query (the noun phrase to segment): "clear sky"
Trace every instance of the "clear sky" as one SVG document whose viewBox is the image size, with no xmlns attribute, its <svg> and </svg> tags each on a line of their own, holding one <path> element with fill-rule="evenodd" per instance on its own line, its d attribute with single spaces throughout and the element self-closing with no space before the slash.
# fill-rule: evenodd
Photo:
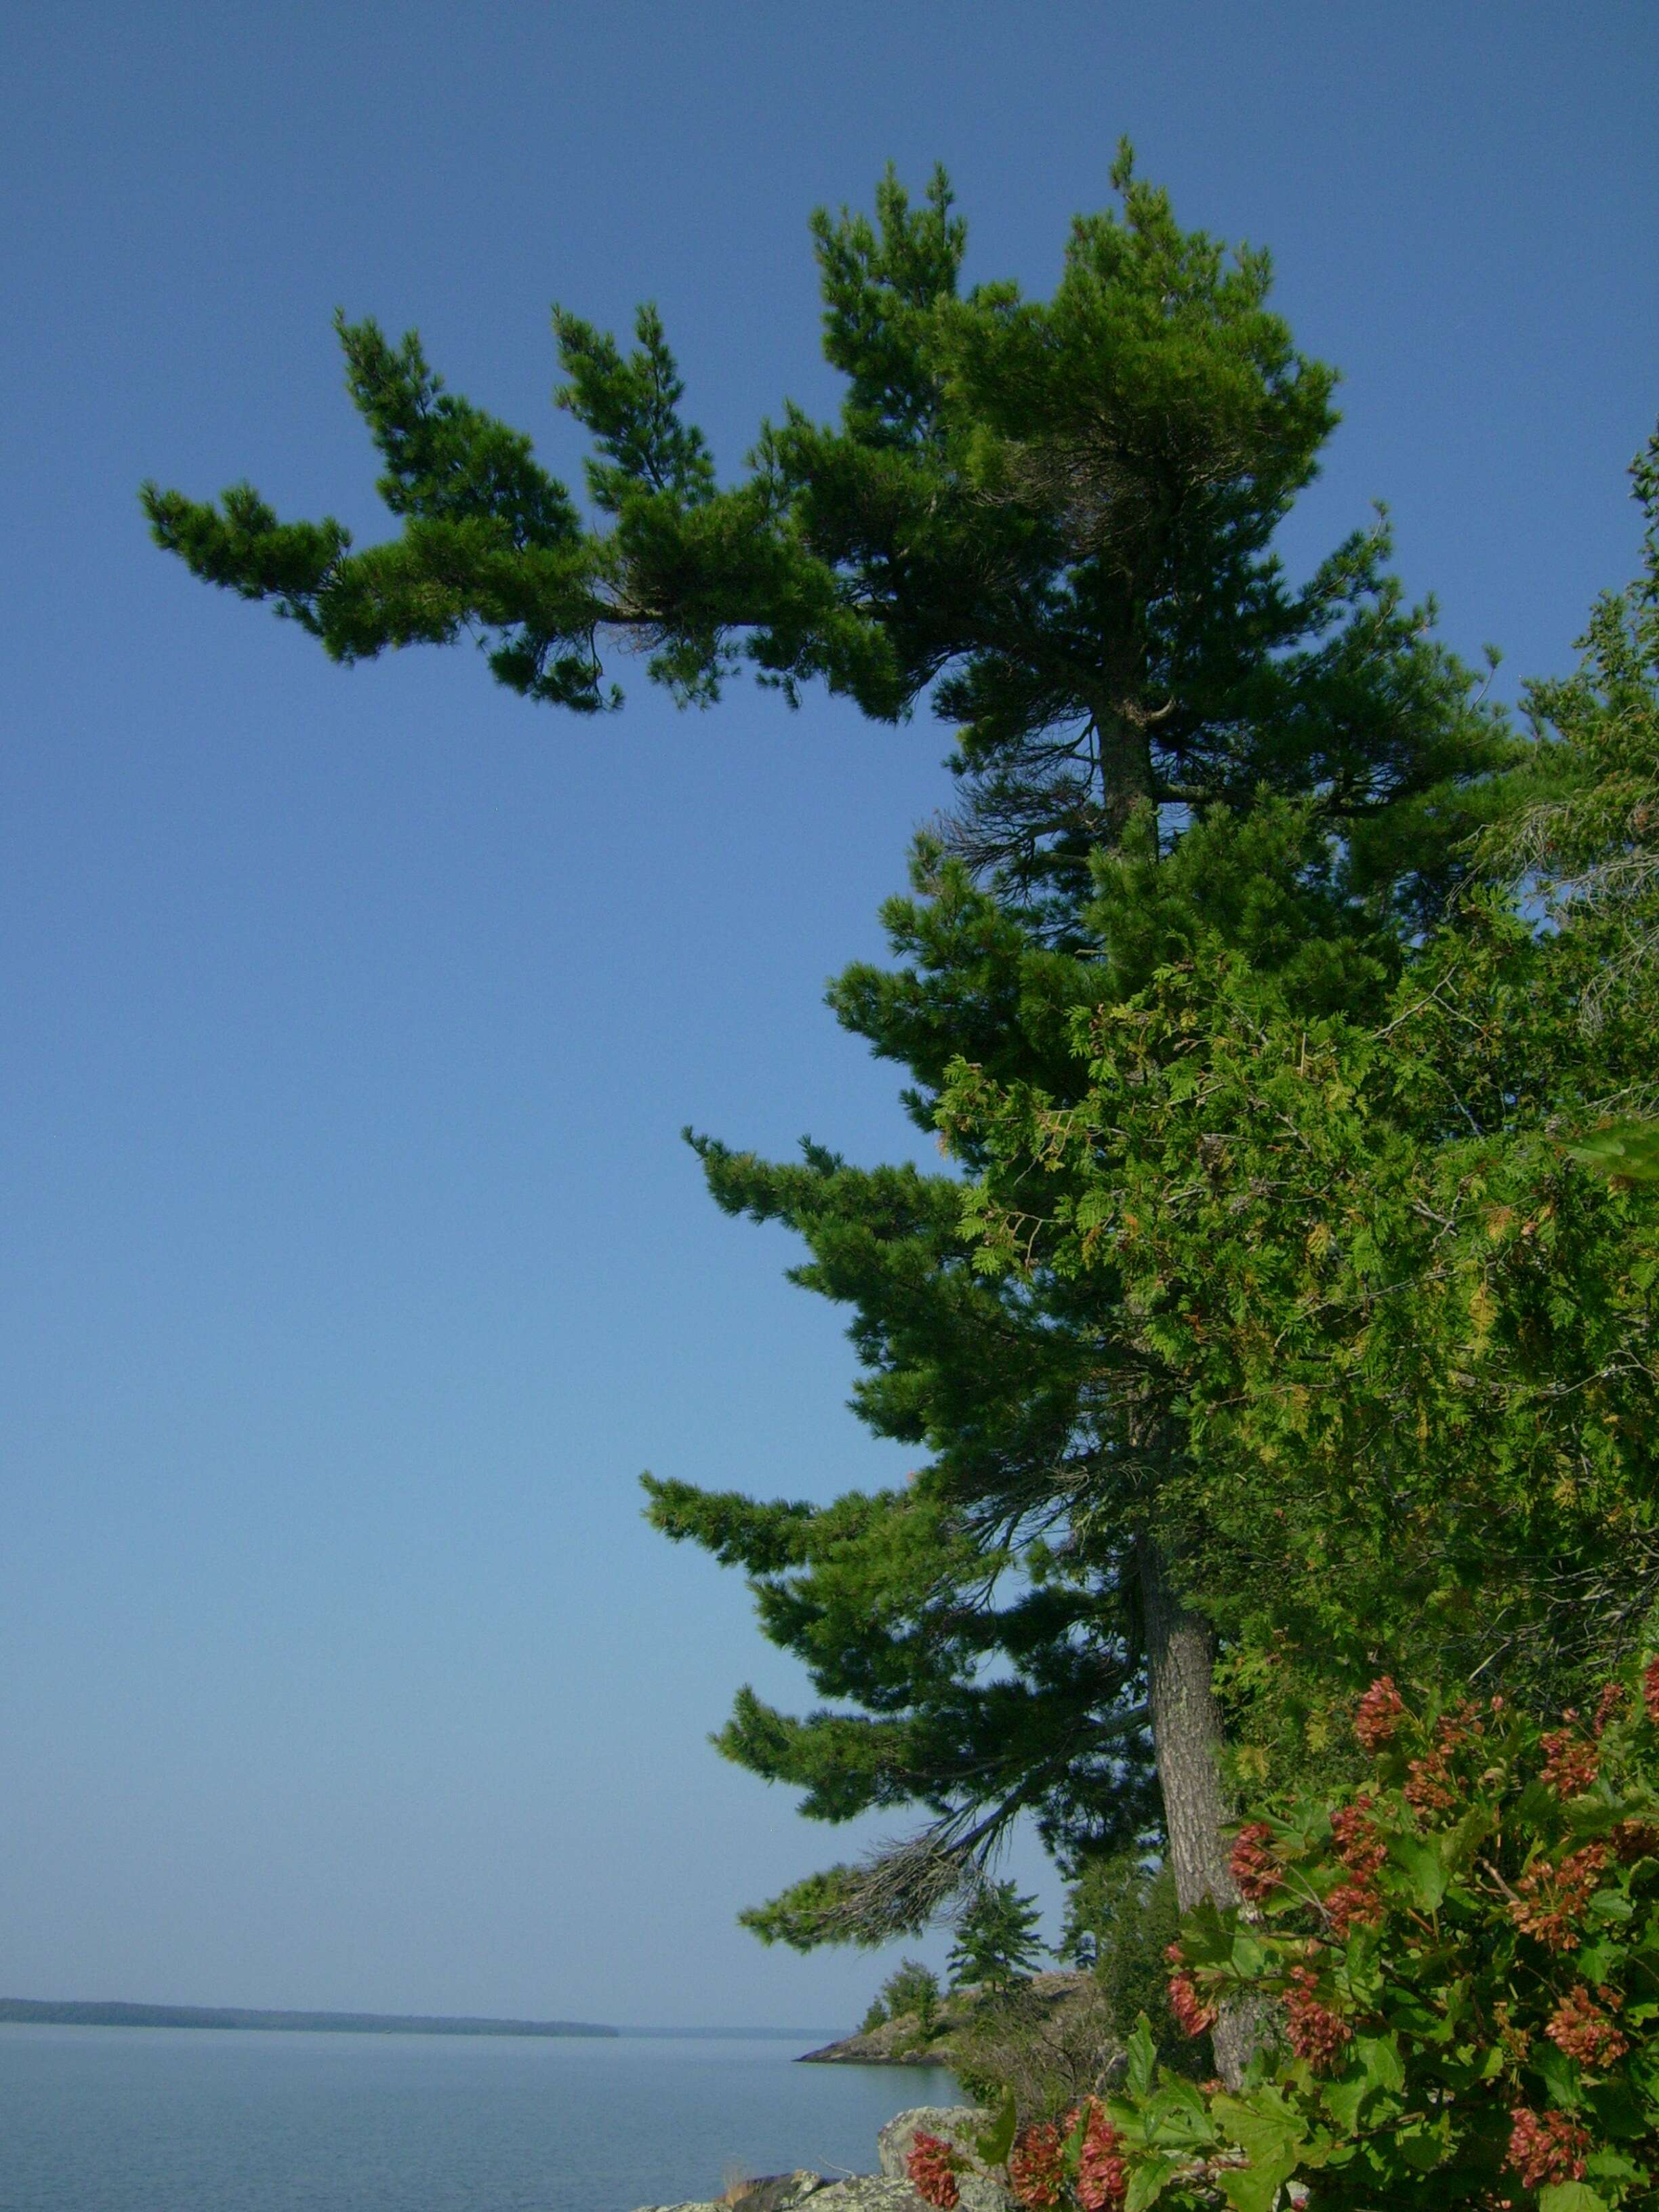
<svg viewBox="0 0 1659 2212">
<path fill-rule="evenodd" d="M 1188 222 L 1271 246 L 1300 344 L 1343 367 L 1346 422 L 1285 542 L 1300 565 L 1389 500 L 1407 583 L 1437 593 L 1453 642 L 1504 648 L 1504 686 L 1565 667 L 1593 593 L 1633 573 L 1638 527 L 1623 471 L 1659 411 L 1659 13 L 1648 0 L 1520 4 L 959 0 L 350 5 L 216 8 L 151 4 L 19 9 L 2 59 L 4 299 L 3 1222 L 0 1629 L 0 1993 L 580 2016 L 624 2022 L 834 2023 L 856 2015 L 881 1968 L 865 1957 L 767 1953 L 733 1925 L 738 1907 L 872 1837 L 818 1829 L 705 1745 L 741 1680 L 789 1702 L 803 1686 L 753 1631 L 739 1583 L 641 1523 L 637 1471 L 813 1498 L 902 1472 L 848 1414 L 845 1319 L 782 1283 L 788 1240 L 720 1216 L 676 1133 L 685 1122 L 774 1152 L 807 1131 L 866 1161 L 910 1151 L 892 1079 L 822 1009 L 824 978 L 881 948 L 874 908 L 901 881 L 908 829 L 943 797 L 939 727 L 866 730 L 849 711 L 738 691 L 713 716 L 684 717 L 641 683 L 620 717 L 579 726 L 495 691 L 472 653 L 406 655 L 345 675 L 267 613 L 207 591 L 148 545 L 134 493 L 146 474 L 201 495 L 246 474 L 286 514 L 333 513 L 376 535 L 373 455 L 342 392 L 331 310 L 418 327 L 451 383 L 535 434 L 544 459 L 574 477 L 581 447 L 550 405 L 550 300 L 612 324 L 655 297 L 719 456 L 732 466 L 785 392 L 828 410 L 805 217 L 817 203 L 866 202 L 887 157 L 917 186 L 943 158 L 971 225 L 970 273 L 1049 288 L 1070 214 L 1101 204 L 1121 131 Z"/>
</svg>

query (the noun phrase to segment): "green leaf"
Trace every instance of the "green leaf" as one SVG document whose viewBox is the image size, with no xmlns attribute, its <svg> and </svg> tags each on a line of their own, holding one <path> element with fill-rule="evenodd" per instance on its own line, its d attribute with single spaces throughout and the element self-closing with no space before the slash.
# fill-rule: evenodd
<svg viewBox="0 0 1659 2212">
<path fill-rule="evenodd" d="M 1279 2167 L 1281 2179 L 1295 2166 L 1297 2153 L 1308 2133 L 1305 2117 L 1288 2104 L 1278 2087 L 1267 2085 L 1243 2098 L 1220 2094 L 1212 2100 L 1211 2112 L 1224 2133 L 1246 2153 L 1253 2168 Z"/>
<path fill-rule="evenodd" d="M 1388 2037 L 1360 2037 L 1355 2039 L 1354 2053 L 1364 2070 L 1366 2086 L 1398 2090 L 1405 2086 L 1405 2069 L 1395 2039 Z"/>
<path fill-rule="evenodd" d="M 1264 2164 L 1253 2163 L 1249 2167 L 1227 2169 L 1218 2176 L 1222 2191 L 1237 2212 L 1273 2212 L 1282 2185 L 1294 2169 L 1294 2157 L 1286 2157 Z"/>
<path fill-rule="evenodd" d="M 1179 2170 L 1176 2161 L 1158 2156 L 1137 2165 L 1130 2180 L 1124 2204 L 1124 2212 L 1143 2212 L 1154 2203 L 1167 2184 Z"/>
<path fill-rule="evenodd" d="M 1139 2015 L 1134 2030 L 1127 2040 L 1126 2085 L 1130 2095 L 1137 2100 L 1145 2098 L 1151 2091 L 1156 2063 L 1156 2047 L 1147 2014 L 1143 2012 Z"/>
<path fill-rule="evenodd" d="M 1583 2091 L 1583 2100 L 1593 2112 L 1600 2132 L 1608 2136 L 1630 2140 L 1644 2137 L 1653 2131 L 1655 2115 L 1646 2101 L 1638 2094 L 1631 2080 L 1616 2076 Z"/>
<path fill-rule="evenodd" d="M 1432 2171 L 1445 2157 L 1447 2147 L 1443 2129 L 1437 2126 L 1432 2130 L 1420 2130 L 1400 2134 L 1395 2140 L 1400 2156 L 1414 2169 L 1425 2172 Z"/>
<path fill-rule="evenodd" d="M 1139 2113 L 1146 2142 L 1150 2145 L 1194 2148 L 1214 2142 L 1217 2131 L 1207 2106 L 1194 2083 L 1167 2075 L 1157 2093 L 1139 2105 Z"/>
<path fill-rule="evenodd" d="M 1565 2110 L 1577 2110 L 1583 2102 L 1579 2065 L 1553 2045 L 1535 2042 L 1528 2060 L 1529 2069 L 1544 2081 L 1553 2104 Z"/>
<path fill-rule="evenodd" d="M 1422 1911 L 1434 1911 L 1444 1898 L 1449 1879 L 1447 1867 L 1433 1844 L 1420 1838 L 1398 1835 L 1389 1841 L 1390 1856 L 1407 1877 L 1413 1900 Z"/>
<path fill-rule="evenodd" d="M 1540 2212 L 1610 2212 L 1606 2199 L 1583 2182 L 1569 2181 L 1543 2185 L 1540 2191 L 1538 2199 Z"/>
<path fill-rule="evenodd" d="M 1008 2090 L 990 2127 L 975 2139 L 975 2148 L 981 2160 L 988 2166 L 1000 2166 L 1006 2160 L 1012 2148 L 1018 2124 L 1018 2108 L 1013 2091 Z"/>
<path fill-rule="evenodd" d="M 1251 1980 L 1261 1977 L 1267 1961 L 1267 1953 L 1261 1942 L 1251 1934 L 1241 1931 L 1235 1936 L 1231 1948 L 1231 1962 L 1242 1978 Z"/>
<path fill-rule="evenodd" d="M 1632 1120 L 1610 1125 L 1577 1145 L 1565 1147 L 1568 1157 L 1593 1173 L 1636 1182 L 1659 1182 L 1659 1123 Z"/>
<path fill-rule="evenodd" d="M 1439 1852 L 1449 1870 L 1455 1874 L 1470 1863 L 1480 1844 L 1492 1832 L 1495 1817 L 1489 1806 L 1477 1804 L 1464 1814 L 1454 1827 L 1439 1839 Z"/>
<path fill-rule="evenodd" d="M 1325 2084 L 1322 2091 L 1323 2103 L 1340 2128 L 1350 2134 L 1357 2128 L 1360 2106 L 1374 2085 L 1363 2073 Z"/>
</svg>

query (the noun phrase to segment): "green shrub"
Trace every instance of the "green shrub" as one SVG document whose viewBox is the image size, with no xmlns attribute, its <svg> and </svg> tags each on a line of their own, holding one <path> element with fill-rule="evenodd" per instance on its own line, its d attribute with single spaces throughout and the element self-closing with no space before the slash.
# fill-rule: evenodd
<svg viewBox="0 0 1659 2212">
<path fill-rule="evenodd" d="M 930 2035 L 936 2025 L 941 1990 L 937 1976 L 921 1961 L 905 1958 L 882 1987 L 877 2003 L 884 2008 L 884 2018 L 894 2021 L 914 2014 L 923 2035 Z"/>
<path fill-rule="evenodd" d="M 1185 1921 L 1172 1960 L 1171 2008 L 1189 2031 L 1202 2033 L 1224 2005 L 1249 2005 L 1274 2025 L 1236 2093 L 1159 2068 L 1146 2021 L 1132 2039 L 1127 2081 L 1060 2131 L 1030 2127 L 1010 2170 L 1026 2203 L 1140 2212 L 1152 2205 L 1265 2212 L 1300 2202 L 1312 2212 L 1535 2209 L 1540 2212 L 1602 2212 L 1659 2202 L 1659 1659 L 1649 1660 L 1637 1685 L 1608 1684 L 1588 1719 L 1570 1712 L 1553 1729 L 1491 1699 L 1413 1714 L 1385 1676 L 1360 1701 L 1353 1726 L 1372 1770 L 1365 1782 L 1328 1802 L 1304 1798 L 1239 1830 L 1231 1858 L 1244 1905 L 1224 1914 L 1208 1903 Z"/>
</svg>

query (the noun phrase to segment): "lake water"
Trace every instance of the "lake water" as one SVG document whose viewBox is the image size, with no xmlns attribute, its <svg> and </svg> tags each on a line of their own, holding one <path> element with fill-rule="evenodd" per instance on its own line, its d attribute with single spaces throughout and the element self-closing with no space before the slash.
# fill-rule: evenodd
<svg viewBox="0 0 1659 2212">
<path fill-rule="evenodd" d="M 950 2075 L 933 2069 L 798 2066 L 791 2042 L 684 2039 L 514 2039 L 23 2026 L 0 2024 L 0 2212 L 615 2212 L 718 2194 L 731 2179 L 793 2169 L 873 2171 L 878 2128 L 907 2106 L 958 2100 Z"/>
</svg>

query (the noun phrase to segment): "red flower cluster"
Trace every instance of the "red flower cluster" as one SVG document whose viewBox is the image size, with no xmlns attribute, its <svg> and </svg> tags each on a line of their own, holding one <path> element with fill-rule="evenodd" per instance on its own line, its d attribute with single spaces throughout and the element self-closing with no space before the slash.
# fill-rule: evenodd
<svg viewBox="0 0 1659 2212">
<path fill-rule="evenodd" d="M 1616 1823 L 1611 1832 L 1614 1851 L 1620 1863 L 1629 1865 L 1644 1856 L 1659 1856 L 1659 1825 L 1640 1820 L 1626 1820 Z"/>
<path fill-rule="evenodd" d="M 1512 2130 L 1508 2147 L 1508 2163 L 1518 2173 L 1523 2185 L 1528 2187 L 1583 2179 L 1590 2139 L 1586 2130 L 1565 2112 L 1550 2109 L 1540 2117 L 1524 2106 L 1511 2110 Z"/>
<path fill-rule="evenodd" d="M 1649 1660 L 1644 1668 L 1642 1680 L 1642 1697 L 1648 1719 L 1656 1725 L 1659 1725 L 1659 1656 Z"/>
<path fill-rule="evenodd" d="M 960 2165 L 959 2154 L 948 2143 L 927 2132 L 918 2130 L 905 2162 L 915 2191 L 927 2203 L 939 2209 L 939 2212 L 951 2212 L 960 2201 L 956 2175 Z"/>
<path fill-rule="evenodd" d="M 1089 2099 L 1079 2156 L 1077 2196 L 1085 2212 L 1120 2212 L 1126 2200 L 1129 2178 L 1127 2164 L 1121 2152 L 1122 2138 L 1107 2118 L 1097 2100 Z M 1076 2110 L 1066 2116 L 1066 2127 L 1068 2136 L 1076 2126 L 1080 2114 Z"/>
<path fill-rule="evenodd" d="M 1024 2128 L 1016 2138 L 1006 2162 L 1011 2188 L 1017 2200 L 1033 2212 L 1042 2212 L 1058 2204 L 1064 2188 L 1064 2146 L 1059 2130 L 1051 2124 L 1034 2124 Z"/>
<path fill-rule="evenodd" d="M 1584 1794 L 1595 1784 L 1601 1759 L 1595 1744 L 1579 1736 L 1572 1729 L 1564 1729 L 1544 1734 L 1540 1741 L 1547 1757 L 1540 1779 L 1564 1799 Z"/>
<path fill-rule="evenodd" d="M 1474 1699 L 1467 1699 L 1452 1712 L 1442 1716 L 1435 1725 L 1435 1741 L 1444 1753 L 1455 1750 L 1471 1738 L 1482 1736 L 1485 1727 L 1477 1716 L 1480 1709 Z"/>
<path fill-rule="evenodd" d="M 1318 2002 L 1313 1994 L 1317 1986 L 1317 1977 L 1307 1967 L 1292 1968 L 1290 1978 L 1294 1986 L 1285 1998 L 1287 2039 L 1293 2051 L 1317 2072 L 1334 2066 L 1353 2033 L 1347 2023 Z"/>
<path fill-rule="evenodd" d="M 1420 1814 L 1453 1809 L 1459 1800 L 1443 1753 L 1437 1749 L 1408 1762 L 1408 1777 L 1403 1793 L 1410 1804 Z"/>
<path fill-rule="evenodd" d="M 1594 1841 L 1563 1859 L 1558 1865 L 1540 1864 L 1522 1876 L 1516 1886 L 1518 1893 L 1509 1907 L 1510 1918 L 1524 1932 L 1533 1936 L 1553 1950 L 1577 1948 L 1580 1937 L 1576 1925 L 1594 1893 L 1607 1856 L 1605 1845 Z"/>
<path fill-rule="evenodd" d="M 1606 1729 L 1624 1695 L 1624 1686 L 1616 1681 L 1608 1681 L 1601 1691 L 1592 1723 L 1591 1734 L 1599 1740 Z"/>
<path fill-rule="evenodd" d="M 1230 1855 L 1230 1870 L 1242 1896 L 1248 1903 L 1259 1904 L 1283 1885 L 1284 1875 L 1280 1863 L 1270 1847 L 1273 1831 L 1264 1822 L 1251 1822 L 1239 1830 Z"/>
<path fill-rule="evenodd" d="M 1343 1941 L 1354 1925 L 1377 1927 L 1386 1919 L 1387 1909 L 1383 1898 L 1373 1888 L 1364 1883 L 1345 1883 L 1330 1891 L 1322 1900 L 1322 1909 L 1333 1936 Z"/>
<path fill-rule="evenodd" d="M 1194 2039 L 1207 2031 L 1218 2018 L 1217 2008 L 1200 1997 L 1190 1977 L 1184 1972 L 1171 1977 L 1168 1985 L 1168 1996 L 1170 2010 L 1177 2024 L 1185 2034 Z"/>
<path fill-rule="evenodd" d="M 1582 1984 L 1560 1998 L 1544 2032 L 1566 2056 L 1596 2071 L 1605 2070 L 1629 2048 L 1629 2041 Z M 1617 2008 L 1622 2000 L 1617 1993 L 1601 1984 L 1595 1993 L 1609 2010 Z"/>
<path fill-rule="evenodd" d="M 1368 1793 L 1358 1793 L 1352 1802 L 1332 1814 L 1331 1824 L 1338 1856 L 1361 1882 L 1369 1880 L 1383 1866 L 1388 1856 L 1387 1844 L 1370 1815 L 1374 1801 Z"/>
<path fill-rule="evenodd" d="M 1346 1937 L 1353 1924 L 1379 1926 L 1386 1917 L 1386 1904 L 1371 1883 L 1388 1857 L 1387 1844 L 1370 1814 L 1375 1800 L 1363 1791 L 1349 1804 L 1334 1811 L 1331 1821 L 1337 1856 L 1353 1877 L 1327 1893 L 1322 1906 L 1332 1932 L 1339 1940 Z"/>
<path fill-rule="evenodd" d="M 1353 1731 L 1363 1749 L 1374 1753 L 1392 1739 L 1405 1708 L 1390 1675 L 1385 1674 L 1376 1679 L 1358 1701 L 1353 1721 Z"/>
</svg>

